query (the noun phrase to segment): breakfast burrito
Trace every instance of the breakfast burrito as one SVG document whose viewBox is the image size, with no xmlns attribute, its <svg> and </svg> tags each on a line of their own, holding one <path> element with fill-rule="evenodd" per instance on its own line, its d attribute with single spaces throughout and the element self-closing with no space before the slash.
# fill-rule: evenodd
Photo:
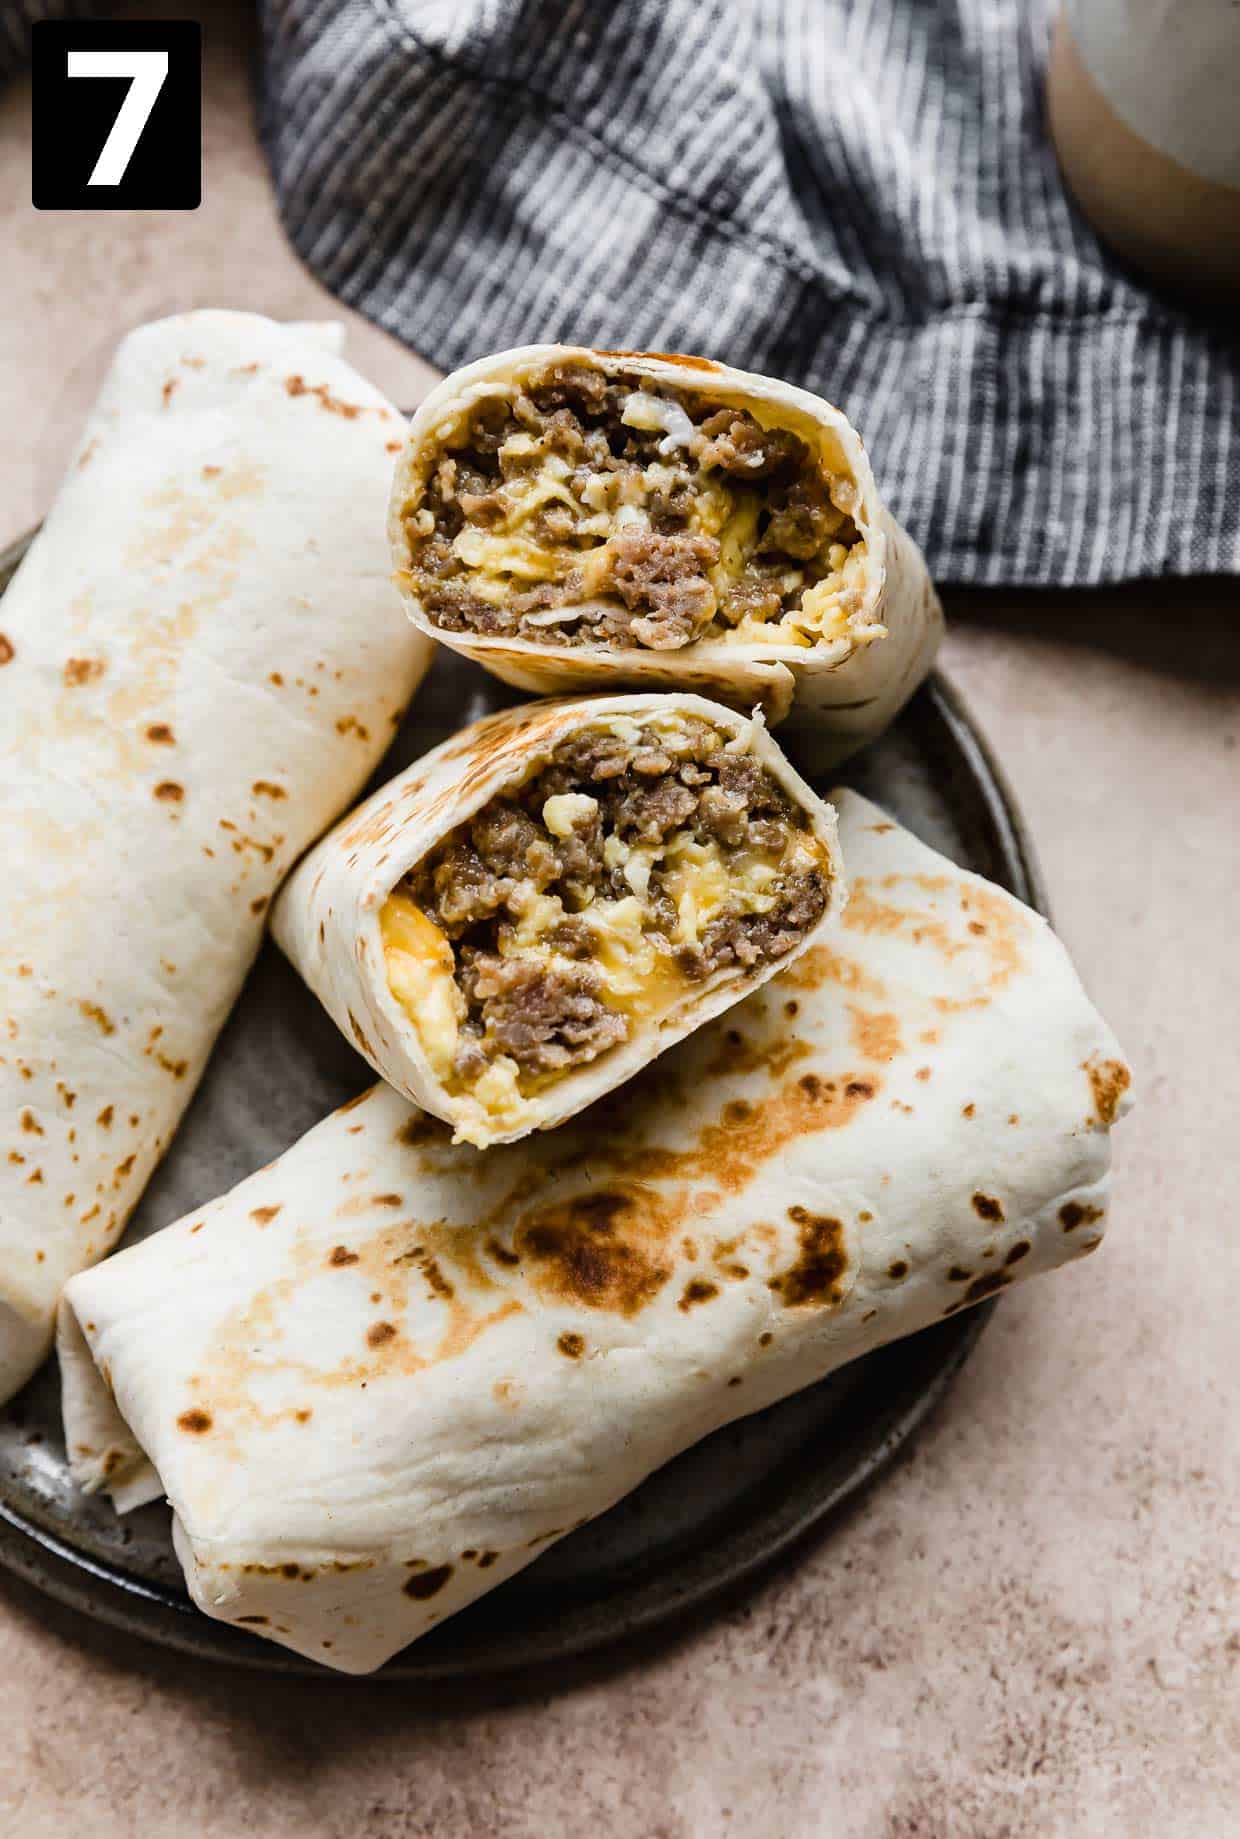
<svg viewBox="0 0 1240 1839">
<path fill-rule="evenodd" d="M 761 723 L 694 695 L 652 695 L 527 704 L 477 722 L 413 765 L 338 826 L 298 868 L 273 911 L 274 936 L 345 1033 L 396 1088 L 480 1148 L 558 1124 L 776 973 L 813 942 L 842 897 L 834 814 L 790 766 Z"/>
<path fill-rule="evenodd" d="M 479 1156 L 385 1085 L 375 1086 L 226 1196 L 68 1284 L 61 1315 L 66 1441 L 76 1479 L 126 1509 L 166 1493 L 189 1592 L 205 1612 L 347 1672 L 364 1673 L 531 1561 L 696 1440 L 817 1380 L 849 1360 L 1095 1249 L 1106 1221 L 1111 1125 L 1127 1104 L 1128 1069 L 1051 931 L 1014 899 L 933 853 L 856 795 L 842 793 L 838 810 L 853 894 L 829 932 L 790 968 L 564 1128 Z"/>
<path fill-rule="evenodd" d="M 797 709 L 838 758 L 884 728 L 928 671 L 941 635 L 942 615 L 922 557 L 882 503 L 860 438 L 841 412 L 804 390 L 697 358 L 538 345 L 485 358 L 451 375 L 430 394 L 413 419 L 394 483 L 389 526 L 399 585 L 417 625 L 514 685 L 541 693 L 624 686 L 697 690 L 746 710 L 760 703 L 773 723 Z"/>
<path fill-rule="evenodd" d="M 20 1387 L 49 1346 L 57 1296 L 68 1275 L 103 1255 L 116 1239 L 174 1130 L 262 936 L 268 903 L 290 864 L 365 784 L 424 669 L 431 647 L 407 623 L 391 585 L 382 516 L 403 424 L 386 401 L 329 348 L 333 337 L 244 314 L 201 311 L 140 328 L 121 344 L 47 520 L 0 602 L 0 857 L 5 875 L 0 900 L 0 1117 L 0 1400 Z"/>
</svg>

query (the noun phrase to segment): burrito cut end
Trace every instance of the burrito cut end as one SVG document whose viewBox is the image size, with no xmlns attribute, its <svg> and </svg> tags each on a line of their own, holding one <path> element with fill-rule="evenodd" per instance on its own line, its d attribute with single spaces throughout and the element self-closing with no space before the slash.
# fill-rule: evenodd
<svg viewBox="0 0 1240 1839">
<path fill-rule="evenodd" d="M 418 860 L 387 895 L 378 917 L 388 984 L 444 1093 L 459 1137 L 480 1144 L 536 1126 L 542 1101 L 572 1073 L 653 1032 L 677 1036 L 708 995 L 738 996 L 803 948 L 831 906 L 836 874 L 830 844 L 760 756 L 761 726 L 667 708 L 588 717 Z"/>
<path fill-rule="evenodd" d="M 827 647 L 842 654 L 887 633 L 874 613 L 875 562 L 862 487 L 825 404 L 819 421 L 792 400 L 768 399 L 747 378 L 701 361 L 545 347 L 533 365 L 498 368 L 452 398 L 419 438 L 395 508 L 399 583 L 438 631 L 556 646 L 673 653 L 698 643 L 810 653 Z"/>
</svg>

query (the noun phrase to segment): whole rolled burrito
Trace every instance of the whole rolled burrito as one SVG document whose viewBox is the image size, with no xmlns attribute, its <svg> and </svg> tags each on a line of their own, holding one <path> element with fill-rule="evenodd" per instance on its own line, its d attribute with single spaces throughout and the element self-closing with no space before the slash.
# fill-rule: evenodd
<svg viewBox="0 0 1240 1839">
<path fill-rule="evenodd" d="M 475 723 L 411 766 L 337 827 L 300 865 L 273 910 L 273 934 L 345 1033 L 399 1092 L 455 1126 L 457 1138 L 483 1147 L 560 1123 L 763 982 L 812 943 L 843 898 L 834 817 L 755 721 L 699 697 L 680 693 L 527 704 Z"/>
<path fill-rule="evenodd" d="M 622 686 L 697 690 L 746 710 L 760 703 L 773 723 L 796 711 L 837 759 L 885 727 L 930 668 L 942 631 L 942 612 L 920 553 L 882 503 L 860 438 L 841 412 L 801 389 L 699 358 L 536 345 L 487 357 L 445 378 L 415 414 L 394 482 L 389 526 L 398 581 L 415 624 L 511 683 L 543 694 Z"/>
<path fill-rule="evenodd" d="M 382 516 L 402 423 L 384 399 L 314 334 L 244 313 L 200 312 L 146 326 L 121 344 L 52 510 L 0 604 L 0 860 L 0 1006 L 5 1034 L 0 1053 L 0 1400 L 18 1389 L 47 1349 L 61 1284 L 114 1243 L 176 1126 L 261 939 L 268 903 L 288 867 L 365 783 L 424 669 L 430 648 L 403 617 L 389 578 Z"/>
<path fill-rule="evenodd" d="M 1127 1103 L 1128 1069 L 1050 930 L 1015 900 L 929 851 L 855 794 L 838 801 L 853 894 L 834 930 L 795 965 L 572 1124 L 480 1158 L 381 1084 L 226 1196 L 68 1284 L 60 1322 L 67 1440 L 82 1485 L 109 1488 L 121 1509 L 167 1492 L 189 1591 L 203 1610 L 348 1672 L 365 1672 L 514 1572 L 697 1439 L 808 1384 L 868 1350 L 1093 1250 L 1108 1206 L 1109 1128 Z"/>
</svg>

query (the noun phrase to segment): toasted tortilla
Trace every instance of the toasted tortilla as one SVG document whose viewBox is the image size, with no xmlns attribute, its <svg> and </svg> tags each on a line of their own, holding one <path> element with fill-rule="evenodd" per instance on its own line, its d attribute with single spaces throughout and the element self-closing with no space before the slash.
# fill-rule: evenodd
<svg viewBox="0 0 1240 1839">
<path fill-rule="evenodd" d="M 557 1125 L 627 1079 L 667 1048 L 775 975 L 819 937 L 844 896 L 834 814 L 796 772 L 757 719 L 747 718 L 706 699 L 682 693 L 525 704 L 478 721 L 411 766 L 343 821 L 299 866 L 276 903 L 273 935 L 348 1038 L 402 1095 L 454 1125 L 458 1139 L 483 1147 Z M 501 794 L 517 792 L 565 741 L 593 734 L 618 735 L 629 752 L 641 751 L 635 733 L 687 721 L 706 724 L 769 772 L 802 820 L 829 886 L 821 914 L 784 957 L 728 967 L 696 980 L 676 980 L 662 1007 L 639 985 L 626 1039 L 524 1093 L 510 1076 L 494 1103 L 483 1104 L 477 1088 L 454 1081 L 449 1060 L 437 1055 L 432 1029 L 456 1028 L 423 979 L 412 1006 L 397 1000 L 385 955 L 385 913 L 396 884 L 452 833 Z M 616 944 L 615 930 L 588 928 L 591 917 L 617 908 L 597 900 L 584 913 L 596 960 Z M 431 928 L 439 952 L 452 966 L 448 941 Z"/>
<path fill-rule="evenodd" d="M 829 935 L 788 971 L 562 1130 L 479 1155 L 380 1083 L 229 1194 L 67 1285 L 60 1328 L 67 1447 L 77 1480 L 127 1508 L 166 1492 L 189 1591 L 203 1611 L 346 1672 L 363 1674 L 524 1566 L 696 1440 L 807 1385 L 859 1355 L 1096 1249 L 1109 1211 L 1110 1128 L 1128 1104 L 1129 1069 L 1049 927 L 1011 897 L 932 852 L 858 796 L 843 792 L 838 807 L 853 896 Z"/>
<path fill-rule="evenodd" d="M 284 327 L 250 314 L 201 311 L 140 328 L 121 344 L 46 522 L 0 602 L 0 856 L 5 866 L 0 911 L 0 1004 L 8 1034 L 0 1052 L 0 1399 L 19 1388 L 47 1349 L 62 1283 L 114 1244 L 174 1130 L 262 937 L 268 903 L 288 867 L 364 785 L 425 668 L 431 648 L 403 617 L 388 577 L 382 510 L 403 425 L 395 411 L 337 355 L 339 329 Z"/>
<path fill-rule="evenodd" d="M 491 355 L 447 376 L 424 401 L 413 418 L 394 482 L 388 523 L 397 578 L 410 616 L 422 631 L 474 659 L 507 683 L 544 695 L 624 687 L 689 689 L 747 711 L 760 703 L 772 725 L 786 718 L 815 729 L 823 763 L 842 758 L 886 727 L 930 669 L 943 632 L 942 611 L 920 552 L 883 504 L 860 436 L 840 411 L 803 389 L 701 358 L 541 344 Z M 788 430 L 804 441 L 829 476 L 845 480 L 860 537 L 859 567 L 844 610 L 809 648 L 775 623 L 743 640 L 713 632 L 677 649 L 557 642 L 549 635 L 496 635 L 447 629 L 429 612 L 412 571 L 418 542 L 413 522 L 424 502 L 436 460 L 479 403 L 524 385 L 548 366 L 575 363 L 616 378 L 633 378 L 656 390 L 694 393 L 749 412 L 765 427 Z"/>
</svg>

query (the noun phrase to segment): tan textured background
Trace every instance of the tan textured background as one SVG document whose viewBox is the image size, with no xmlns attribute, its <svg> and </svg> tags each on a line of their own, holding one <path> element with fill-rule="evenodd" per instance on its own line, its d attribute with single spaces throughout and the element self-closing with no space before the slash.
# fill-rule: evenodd
<svg viewBox="0 0 1240 1839">
<path fill-rule="evenodd" d="M 825 1538 L 741 1600 L 677 1638 L 505 1694 L 411 1697 L 401 1689 L 274 1682 L 209 1669 L 100 1630 L 0 1576 L 0 1834 L 162 1839 L 323 1835 L 343 1839 L 569 1839 L 590 1831 L 622 1839 L 1079 1839 L 1227 1839 L 1240 1833 L 1240 1481 L 1233 1394 L 1240 1379 L 1240 1255 L 1235 1182 L 1240 1051 L 1240 587 L 1173 583 L 1098 595 L 956 597 L 945 661 L 1001 750 L 1040 847 L 1062 932 L 1138 1069 L 1140 1108 L 1121 1132 L 1114 1230 L 1096 1260 L 1007 1299 L 964 1377 L 909 1459 Z M 199 6 L 207 25 L 205 205 L 186 217 L 36 215 L 28 205 L 29 86 L 0 96 L 0 540 L 28 525 L 44 505 L 116 336 L 143 319 L 199 304 L 245 305 L 283 317 L 336 309 L 283 243 L 251 127 L 241 13 Z M 398 401 L 413 401 L 428 372 L 392 342 L 357 320 L 351 354 Z"/>
</svg>

